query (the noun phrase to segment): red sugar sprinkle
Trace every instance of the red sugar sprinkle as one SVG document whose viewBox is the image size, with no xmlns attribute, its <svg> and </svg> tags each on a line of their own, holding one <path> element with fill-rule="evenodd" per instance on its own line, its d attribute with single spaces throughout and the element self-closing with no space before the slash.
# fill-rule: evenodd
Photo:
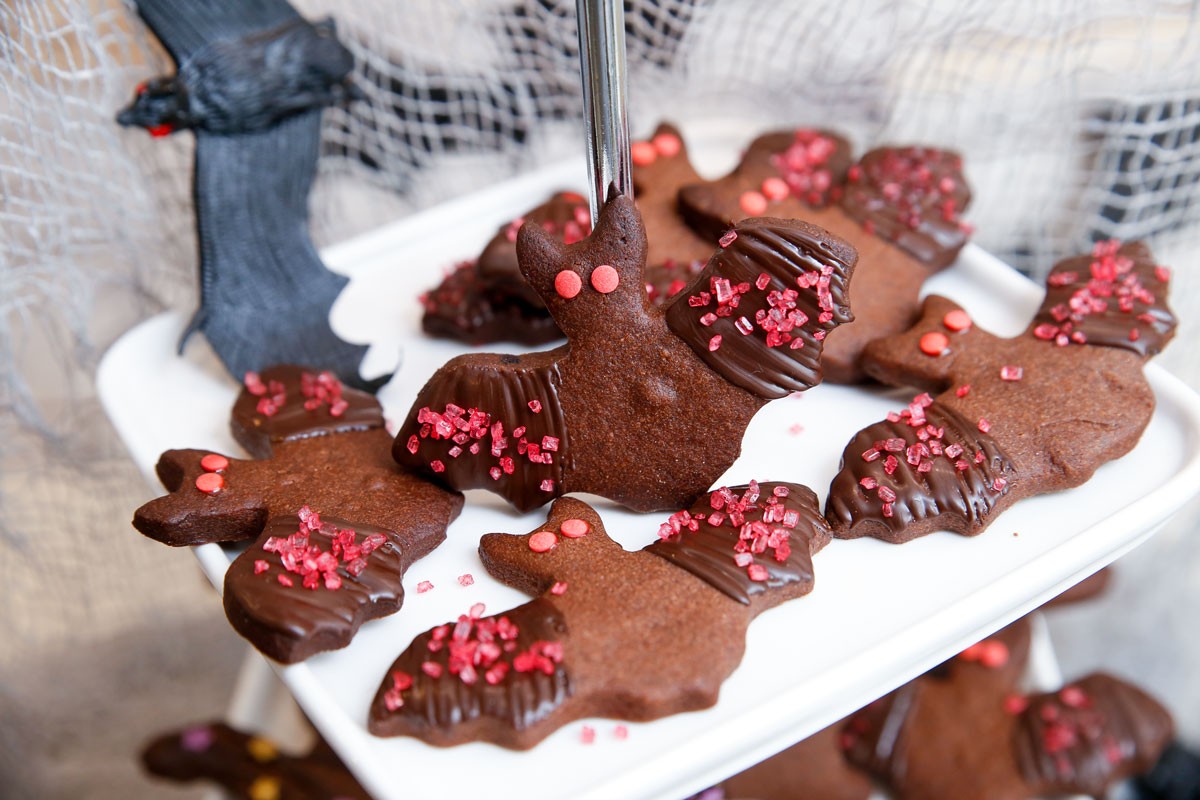
<svg viewBox="0 0 1200 800">
<path fill-rule="evenodd" d="M 739 199 L 739 206 L 744 213 L 749 216 L 760 216 L 767 210 L 768 204 L 768 200 L 762 193 L 751 190 L 743 193 Z"/>
<path fill-rule="evenodd" d="M 589 745 L 594 743 L 596 734 L 595 730 L 591 726 L 583 725 L 581 731 L 581 740 L 583 744 Z"/>
<path fill-rule="evenodd" d="M 1007 485 L 1007 481 L 1001 477 L 996 477 L 992 484 L 992 489 L 998 492 L 1003 490 Z"/>
<path fill-rule="evenodd" d="M 968 384 L 958 387 L 955 391 L 956 396 L 960 398 L 967 396 L 971 390 L 971 386 Z"/>
<path fill-rule="evenodd" d="M 547 552 L 557 546 L 557 538 L 552 531 L 542 530 L 531 535 L 528 544 L 529 548 L 535 552 L 542 553 Z"/>
<path fill-rule="evenodd" d="M 1006 712 L 1012 715 L 1016 715 L 1021 713 L 1027 708 L 1029 704 L 1028 700 L 1025 696 L 1017 694 L 1007 695 L 1002 706 Z"/>
<path fill-rule="evenodd" d="M 225 470 L 229 465 L 229 460 L 224 456 L 217 454 L 208 454 L 201 459 L 200 464 L 203 469 L 209 472 L 219 472 Z"/>
<path fill-rule="evenodd" d="M 210 495 L 218 493 L 224 488 L 225 484 L 224 478 L 219 473 L 213 472 L 206 472 L 198 476 L 195 481 L 196 488 L 202 492 Z"/>
<path fill-rule="evenodd" d="M 1005 381 L 1020 381 L 1023 377 L 1023 367 L 1012 365 L 1006 365 L 1001 367 L 1000 372 L 1000 378 Z"/>
<path fill-rule="evenodd" d="M 949 339 L 945 334 L 935 331 L 926 333 L 920 337 L 919 344 L 919 348 L 922 353 L 931 356 L 940 356 L 945 352 L 949 346 Z"/>
<path fill-rule="evenodd" d="M 461 586 L 468 587 L 474 584 L 474 579 L 471 573 L 467 573 L 458 577 L 458 582 Z"/>
<path fill-rule="evenodd" d="M 635 141 L 630 146 L 630 151 L 631 159 L 634 165 L 642 167 L 651 165 L 657 160 L 658 152 L 654 144 L 646 141 Z"/>
<path fill-rule="evenodd" d="M 986 433 L 990 432 L 991 427 L 991 423 L 985 418 L 981 417 L 978 423 L 978 428 L 981 432 Z"/>
<path fill-rule="evenodd" d="M 585 520 L 579 519 L 568 519 L 563 521 L 560 527 L 560 531 L 566 538 L 579 538 L 587 535 L 590 531 L 590 525 Z"/>
<path fill-rule="evenodd" d="M 260 574 L 270 569 L 270 566 L 268 562 L 261 559 L 259 559 L 254 561 L 254 574 Z"/>
<path fill-rule="evenodd" d="M 260 376 L 257 372 L 249 371 L 244 374 L 243 385 L 250 394 L 257 396 L 261 396 L 265 394 L 267 389 Z"/>
<path fill-rule="evenodd" d="M 769 576 L 769 573 L 767 569 L 761 565 L 757 564 L 751 564 L 747 569 L 747 573 L 750 579 L 757 582 L 763 582 L 767 580 Z"/>
<path fill-rule="evenodd" d="M 969 329 L 972 325 L 972 320 L 969 314 L 965 310 L 959 309 L 948 311 L 943 320 L 943 325 L 950 331 L 958 332 Z"/>
<path fill-rule="evenodd" d="M 294 582 L 289 576 L 282 574 L 277 576 L 278 582 L 282 585 L 289 588 L 294 586 Z"/>
<path fill-rule="evenodd" d="M 540 490 L 544 492 L 555 492 L 555 482 L 551 479 L 543 479 L 539 485 Z"/>
<path fill-rule="evenodd" d="M 1087 708 L 1090 704 L 1090 699 L 1082 689 L 1077 686 L 1072 685 L 1063 688 L 1059 693 L 1059 698 L 1063 704 L 1071 708 Z"/>
<path fill-rule="evenodd" d="M 628 738 L 629 732 L 627 726 L 623 725 L 616 725 L 613 730 L 614 737 L 620 740 L 624 740 Z"/>
<path fill-rule="evenodd" d="M 485 610 L 485 604 L 481 602 L 472 605 L 469 610 L 468 613 L 471 619 L 477 619 L 481 617 Z"/>
<path fill-rule="evenodd" d="M 567 582 L 557 581 L 550 587 L 550 593 L 556 596 L 562 596 L 567 590 L 568 586 Z"/>
<path fill-rule="evenodd" d="M 426 661 L 421 664 L 421 670 L 428 676 L 435 679 L 440 678 L 443 673 L 444 669 L 442 665 L 436 662 Z"/>
<path fill-rule="evenodd" d="M 603 264 L 596 267 L 592 272 L 590 276 L 590 283 L 595 290 L 603 294 L 607 294 L 615 291 L 619 284 L 620 278 L 615 268 L 610 265 Z"/>
<path fill-rule="evenodd" d="M 571 299 L 578 295 L 582 287 L 582 279 L 578 274 L 571 270 L 561 270 L 555 277 L 554 284 L 555 290 L 559 295 L 565 299 Z"/>
<path fill-rule="evenodd" d="M 726 248 L 737 239 L 737 232 L 734 230 L 729 230 L 719 238 L 718 243 L 722 248 Z"/>
<path fill-rule="evenodd" d="M 771 279 L 767 273 L 761 273 L 756 280 L 755 283 L 756 288 L 760 290 L 765 290 L 770 283 Z"/>
<path fill-rule="evenodd" d="M 542 405 L 540 401 L 535 399 L 528 402 L 528 406 L 533 413 L 540 413 L 542 409 Z"/>
<path fill-rule="evenodd" d="M 429 580 L 424 580 L 419 582 L 417 586 L 417 590 L 418 594 L 425 593 L 432 590 L 434 586 Z"/>
<path fill-rule="evenodd" d="M 433 472 L 438 473 L 444 472 L 445 466 L 443 462 L 439 460 L 434 460 L 430 462 L 430 467 Z"/>
<path fill-rule="evenodd" d="M 714 352 L 720 348 L 722 341 L 722 336 L 718 334 L 710 338 L 708 345 L 709 352 Z"/>
</svg>

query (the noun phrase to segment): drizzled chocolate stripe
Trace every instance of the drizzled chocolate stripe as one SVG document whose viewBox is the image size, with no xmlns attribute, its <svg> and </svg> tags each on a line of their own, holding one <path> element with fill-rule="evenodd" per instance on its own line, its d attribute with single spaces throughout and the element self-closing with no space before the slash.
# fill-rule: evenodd
<svg viewBox="0 0 1200 800">
<path fill-rule="evenodd" d="M 849 762 L 880 778 L 890 780 L 895 776 L 903 776 L 906 768 L 905 751 L 907 732 L 913 711 L 919 701 L 922 690 L 921 681 L 911 681 L 890 694 L 878 699 L 851 716 L 843 726 L 843 741 L 845 756 Z"/>
<path fill-rule="evenodd" d="M 392 448 L 396 461 L 454 489 L 484 488 L 497 492 L 523 512 L 535 508 L 562 493 L 562 477 L 570 462 L 569 442 L 558 390 L 560 383 L 558 365 L 551 360 L 507 355 L 472 356 L 470 361 L 452 361 L 432 376 L 417 399 Z M 423 408 L 440 415 L 455 416 L 448 406 L 458 406 L 466 417 L 475 409 L 487 416 L 464 440 L 457 425 L 450 438 L 435 438 L 428 424 L 419 422 Z M 505 445 L 498 456 L 492 453 L 496 441 L 491 432 L 496 422 L 502 423 Z M 529 456 L 529 444 L 548 457 L 547 463 L 535 463 Z M 557 450 L 541 450 L 546 437 L 551 437 Z M 512 434 L 520 426 L 526 429 L 521 438 Z M 525 453 L 519 439 L 526 439 Z"/>
<path fill-rule="evenodd" d="M 777 501 L 785 510 L 797 512 L 798 522 L 789 531 L 790 552 L 783 561 L 777 560 L 770 549 L 753 557 L 752 563 L 763 567 L 768 575 L 765 580 L 751 580 L 747 567 L 736 564 L 734 546 L 739 540 L 739 529 L 726 518 L 721 525 L 712 525 L 706 517 L 714 512 L 708 495 L 703 496 L 688 510 L 691 515 L 704 514 L 706 518 L 696 531 L 684 529 L 668 539 L 661 539 L 643 549 L 690 572 L 738 602 L 748 606 L 752 598 L 772 589 L 800 584 L 800 594 L 811 590 L 814 580 L 812 550 L 823 545 L 828 539 L 828 527 L 820 513 L 817 498 L 811 490 L 799 484 L 760 483 L 760 500 L 745 512 L 746 521 L 760 521 L 776 486 L 788 488 L 788 496 Z M 731 487 L 735 493 L 741 494 L 747 487 Z M 779 523 L 770 523 L 768 527 L 779 528 Z"/>
<path fill-rule="evenodd" d="M 1141 242 L 1132 242 L 1112 251 L 1068 259 L 1058 263 L 1048 277 L 1046 295 L 1033 323 L 1034 336 L 1063 344 L 1074 343 L 1129 349 L 1144 358 L 1158 354 L 1173 337 L 1178 322 L 1166 303 L 1169 273 L 1156 263 L 1148 247 Z M 1092 310 L 1090 300 L 1096 300 L 1103 309 Z"/>
<path fill-rule="evenodd" d="M 956 520 L 966 527 L 951 528 L 967 535 L 979 529 L 1002 496 L 1008 492 L 1015 477 L 1015 468 L 996 440 L 952 410 L 935 402 L 925 410 L 926 423 L 945 430 L 940 442 L 943 448 L 958 444 L 963 453 L 954 457 L 943 455 L 923 459 L 931 464 L 931 470 L 922 473 L 907 459 L 906 448 L 919 443 L 919 428 L 911 427 L 906 420 L 877 422 L 858 432 L 844 450 L 841 469 L 832 482 L 825 512 L 837 535 L 851 538 L 868 533 L 859 527 L 885 527 L 897 540 L 902 540 L 905 529 L 915 521 L 948 516 L 950 526 Z M 893 452 L 885 450 L 869 461 L 863 455 L 889 439 L 902 439 L 905 447 Z M 890 516 L 886 515 L 880 488 L 896 493 Z M 888 455 L 894 456 L 897 463 L 892 474 L 887 473 Z M 876 483 L 878 488 L 863 487 L 863 479 Z M 955 463 L 964 460 L 966 468 L 960 471 Z M 982 461 L 975 460 L 978 452 L 984 453 Z M 1004 481 L 997 489 L 997 479 Z"/>
<path fill-rule="evenodd" d="M 264 386 L 274 381 L 283 384 L 286 400 L 269 415 L 257 410 L 261 397 L 243 387 L 234 404 L 231 417 L 231 430 L 235 439 L 256 458 L 270 458 L 273 444 L 341 432 L 382 428 L 384 423 L 381 407 L 374 395 L 344 385 L 340 387 L 341 398 L 348 405 L 335 417 L 328 403 L 314 404 L 315 408 L 306 408 L 301 376 L 307 373 L 315 377 L 320 372 L 293 365 L 279 365 L 264 370 L 260 377 Z"/>
<path fill-rule="evenodd" d="M 732 383 L 759 397 L 773 399 L 812 387 L 821 381 L 820 357 L 826 332 L 853 319 L 847 300 L 847 285 L 858 256 L 851 246 L 824 230 L 799 221 L 762 218 L 746 221 L 735 228 L 736 238 L 718 250 L 689 290 L 680 294 L 666 310 L 667 325 L 710 367 Z M 770 309 L 766 300 L 770 291 L 798 290 L 795 307 L 809 318 L 789 333 L 804 344 L 794 349 L 787 343 L 772 347 L 766 344 L 766 332 L 755 323 L 757 311 Z M 717 309 L 715 297 L 705 306 L 692 306 L 688 299 L 708 290 L 713 278 L 725 278 L 734 286 L 745 283 L 751 285 L 731 314 L 706 325 L 700 320 Z M 831 267 L 829 278 L 832 318 L 827 322 L 818 321 L 821 311 L 816 288 L 799 288 L 797 276 Z M 770 279 L 762 289 L 756 283 L 764 272 Z M 715 350 L 713 336 L 721 336 Z"/>
<path fill-rule="evenodd" d="M 1012 747 L 1021 772 L 1034 794 L 1085 793 L 1098 798 L 1117 780 L 1149 770 L 1171 737 L 1173 726 L 1170 715 L 1158 702 L 1135 687 L 1105 674 L 1093 674 L 1057 692 L 1034 696 L 1021 714 L 1013 731 Z"/>
<path fill-rule="evenodd" d="M 294 514 L 272 517 L 257 540 L 232 563 L 225 577 L 223 603 L 232 626 L 266 655 L 283 663 L 296 663 L 316 653 L 346 646 L 363 622 L 397 612 L 403 600 L 404 559 L 389 530 L 324 516 L 321 529 L 309 532 L 309 542 L 328 552 L 338 529 L 354 530 L 359 544 L 370 534 L 380 533 L 389 540 L 365 557 L 366 567 L 357 577 L 349 573 L 342 564 L 336 571 L 342 582 L 338 589 L 328 589 L 322 580 L 315 590 L 302 586 L 303 576 L 284 569 L 279 554 L 263 549 L 270 537 L 285 539 L 299 530 L 300 517 Z M 255 562 L 264 561 L 270 568 L 256 574 Z M 287 586 L 280 582 L 281 575 L 293 585 Z"/>
<path fill-rule="evenodd" d="M 919 260 L 936 268 L 944 267 L 953 261 L 967 240 L 969 230 L 957 218 L 970 202 L 970 190 L 963 176 L 961 156 L 954 152 L 922 147 L 880 148 L 868 152 L 849 173 L 842 204 L 847 213 L 881 238 L 893 242 Z"/>
<path fill-rule="evenodd" d="M 453 735 L 455 727 L 487 717 L 518 731 L 526 729 L 546 717 L 574 693 L 571 677 L 563 662 L 556 664 L 551 675 L 537 669 L 521 672 L 513 667 L 514 654 L 526 651 L 537 641 L 561 642 L 567 631 L 564 617 L 551 602 L 539 598 L 495 617 L 507 617 L 518 629 L 515 648 L 500 657 L 510 668 L 498 682 L 492 684 L 481 675 L 474 683 L 466 683 L 448 670 L 449 648 L 443 647 L 434 652 L 428 648 L 433 636 L 432 630 L 419 635 L 392 665 L 372 706 L 369 730 L 378 735 L 423 735 L 431 730 Z M 392 712 L 387 709 L 382 697 L 392 686 L 392 674 L 398 671 L 412 676 L 412 686 L 402 692 L 403 705 Z M 444 667 L 438 678 L 431 677 L 422 667 L 428 661 Z"/>
</svg>

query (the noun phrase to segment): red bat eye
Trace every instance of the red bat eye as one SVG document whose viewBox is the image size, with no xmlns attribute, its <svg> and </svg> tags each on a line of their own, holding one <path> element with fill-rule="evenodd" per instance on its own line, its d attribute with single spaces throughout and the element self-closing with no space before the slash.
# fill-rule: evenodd
<svg viewBox="0 0 1200 800">
<path fill-rule="evenodd" d="M 136 85 L 135 91 L 136 95 L 140 96 L 146 93 L 148 89 L 148 82 L 144 81 Z"/>
<path fill-rule="evenodd" d="M 162 124 L 145 128 L 151 136 L 155 138 L 160 138 L 170 135 L 174 130 L 174 126 L 170 124 Z"/>
</svg>

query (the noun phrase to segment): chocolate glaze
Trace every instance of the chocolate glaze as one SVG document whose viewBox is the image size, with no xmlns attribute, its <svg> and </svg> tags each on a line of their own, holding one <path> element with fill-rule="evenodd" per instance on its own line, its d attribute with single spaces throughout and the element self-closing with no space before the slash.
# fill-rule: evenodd
<svg viewBox="0 0 1200 800">
<path fill-rule="evenodd" d="M 567 634 L 565 618 L 552 602 L 539 598 L 494 617 L 506 617 L 517 626 L 516 649 L 500 657 L 511 667 L 499 682 L 493 685 L 481 677 L 473 684 L 465 683 L 447 669 L 436 679 L 422 671 L 422 664 L 430 660 L 445 667 L 448 663 L 448 647 L 432 653 L 428 648 L 433 631 L 420 634 L 391 666 L 372 705 L 369 729 L 378 735 L 394 735 L 402 732 L 417 735 L 430 730 L 453 734 L 456 726 L 489 717 L 520 732 L 544 718 L 573 694 L 572 679 L 563 662 L 558 663 L 550 676 L 539 670 L 519 672 L 512 668 L 513 654 L 528 650 L 535 641 L 561 642 Z M 404 672 L 413 677 L 413 686 L 403 692 L 403 705 L 395 711 L 388 711 L 381 698 L 392 685 L 390 675 L 396 671 Z"/>
<path fill-rule="evenodd" d="M 911 427 L 903 420 L 897 422 L 881 421 L 860 430 L 845 448 L 839 472 L 832 482 L 826 505 L 826 515 L 847 539 L 868 533 L 860 528 L 883 527 L 899 538 L 913 521 L 945 516 L 962 521 L 968 528 L 953 528 L 964 534 L 977 533 L 971 527 L 984 524 L 989 514 L 1017 478 L 1012 462 L 993 438 L 952 410 L 935 402 L 925 410 L 928 423 L 945 429 L 944 445 L 962 445 L 968 468 L 961 471 L 955 468 L 956 459 L 940 456 L 931 459 L 933 466 L 929 472 L 920 473 L 907 462 L 904 451 L 894 453 L 900 463 L 890 476 L 885 470 L 886 453 L 871 462 L 861 456 L 878 442 L 892 438 L 902 438 L 907 446 L 918 442 L 918 429 Z M 897 494 L 891 518 L 882 514 L 882 503 L 876 492 L 864 489 L 859 482 L 864 478 L 871 478 Z M 996 478 L 1003 478 L 1008 484 L 998 491 L 992 488 Z M 978 451 L 984 452 L 985 460 L 977 464 L 973 456 Z"/>
<path fill-rule="evenodd" d="M 1061 691 L 1032 697 L 1027 708 L 1020 715 L 1013 732 L 1012 747 L 1021 772 L 1031 787 L 1031 794 L 1086 793 L 1094 797 L 1102 797 L 1108 787 L 1117 781 L 1151 768 L 1172 736 L 1173 724 L 1169 713 L 1155 700 L 1134 686 L 1104 674 L 1092 674 Z M 1071 704 L 1064 702 L 1068 692 L 1076 693 Z"/>
<path fill-rule="evenodd" d="M 541 302 L 531 303 L 516 294 L 498 289 L 480 276 L 477 261 L 471 260 L 456 265 L 440 284 L 422 297 L 423 308 L 422 327 L 427 334 L 477 344 L 495 341 L 512 341 L 530 345 L 543 344 L 561 338 L 562 334 Z"/>
<path fill-rule="evenodd" d="M 251 393 L 243 386 L 233 406 L 230 424 L 233 436 L 255 458 L 270 458 L 273 445 L 283 442 L 340 432 L 383 428 L 384 422 L 381 407 L 374 395 L 343 385 L 342 398 L 349 404 L 340 416 L 330 415 L 330 405 L 323 404 L 312 410 L 306 410 L 304 404 L 305 398 L 301 391 L 301 374 L 308 373 L 316 375 L 317 371 L 294 365 L 276 365 L 263 370 L 259 375 L 265 385 L 275 380 L 283 384 L 286 392 L 286 402 L 270 417 L 257 412 L 260 397 Z"/>
<path fill-rule="evenodd" d="M 517 259 L 516 234 L 522 224 L 537 224 L 561 241 L 572 243 L 585 237 L 592 231 L 587 199 L 575 192 L 556 192 L 550 199 L 519 218 L 501 227 L 481 253 L 477 265 L 478 276 L 487 285 L 495 300 L 518 299 L 528 305 L 544 309 L 544 304 L 521 274 Z"/>
<path fill-rule="evenodd" d="M 969 231 L 957 218 L 970 202 L 970 191 L 962 172 L 962 157 L 954 152 L 924 147 L 883 147 L 867 152 L 855 168 L 850 171 L 841 204 L 846 212 L 865 226 L 869 224 L 875 234 L 896 244 L 919 260 L 937 268 L 949 266 L 967 240 Z M 892 188 L 896 187 L 898 195 L 889 198 Z"/>
<path fill-rule="evenodd" d="M 355 578 L 341 566 L 337 571 L 342 580 L 340 588 L 331 591 L 321 583 L 315 590 L 302 587 L 302 576 L 284 569 L 279 554 L 262 549 L 269 537 L 285 539 L 299 529 L 300 517 L 294 514 L 271 517 L 258 539 L 232 563 L 225 577 L 223 601 L 230 624 L 264 654 L 285 664 L 300 661 L 315 653 L 346 646 L 363 622 L 397 612 L 403 601 L 404 558 L 392 531 L 330 517 L 322 517 L 322 529 L 310 532 L 310 542 L 327 552 L 337 529 L 354 529 L 358 541 L 373 533 L 383 534 L 389 540 L 366 557 L 366 568 Z M 265 560 L 271 568 L 255 575 L 255 561 Z M 295 584 L 289 588 L 278 581 L 280 574 L 288 577 Z"/>
<path fill-rule="evenodd" d="M 666 308 L 667 325 L 710 367 L 732 383 L 757 396 L 771 400 L 813 387 L 822 379 L 820 360 L 824 334 L 838 325 L 853 320 L 847 300 L 847 286 L 858 257 L 852 247 L 823 229 L 795 220 L 757 218 L 740 223 L 735 229 L 736 239 L 716 252 L 694 283 Z M 757 311 L 768 310 L 767 293 L 798 288 L 797 308 L 808 316 L 808 321 L 790 333 L 805 344 L 796 350 L 787 345 L 766 347 L 766 333 L 756 325 L 749 335 L 744 335 L 734 326 L 740 317 L 753 323 Z M 719 318 L 707 327 L 699 321 L 705 314 L 716 311 L 716 300 L 698 308 L 689 304 L 689 298 L 709 289 L 712 278 L 726 278 L 734 285 L 748 282 L 751 287 L 731 316 Z M 818 294 L 815 288 L 800 289 L 795 280 L 803 273 L 831 268 L 829 287 L 832 299 L 832 320 L 819 322 Z M 763 272 L 771 278 L 765 289 L 758 289 L 755 282 Z M 723 337 L 718 350 L 710 351 L 710 340 L 716 335 Z"/>
<path fill-rule="evenodd" d="M 668 539 L 661 539 L 643 549 L 663 558 L 695 575 L 723 593 L 745 605 L 749 605 L 752 598 L 772 589 L 799 583 L 811 591 L 814 579 L 812 553 L 829 540 L 828 526 L 821 514 L 815 493 L 803 485 L 787 483 L 762 483 L 760 500 L 746 514 L 746 522 L 760 521 L 776 486 L 783 486 L 790 490 L 786 498 L 778 498 L 779 505 L 800 514 L 799 522 L 790 532 L 791 551 L 783 562 L 776 560 L 771 550 L 754 556 L 753 563 L 767 568 L 768 578 L 764 581 L 751 581 L 747 568 L 736 565 L 734 545 L 739 539 L 739 530 L 727 518 L 719 527 L 702 520 L 697 531 L 683 530 Z M 713 513 L 710 497 L 706 494 L 687 511 L 693 515 Z M 730 487 L 738 496 L 746 492 L 747 486 Z M 773 527 L 780 527 L 779 523 L 768 523 Z"/>
<path fill-rule="evenodd" d="M 1081 256 L 1058 262 L 1048 278 L 1045 298 L 1031 326 L 1031 330 L 1042 323 L 1058 327 L 1062 322 L 1060 315 L 1067 308 L 1073 294 L 1092 286 L 1092 293 L 1108 301 L 1104 311 L 1071 317 L 1072 330 L 1083 333 L 1089 345 L 1125 348 L 1146 359 L 1160 352 L 1173 337 L 1178 322 L 1166 303 L 1168 284 L 1148 247 L 1143 242 L 1132 242 L 1122 246 L 1115 252 L 1121 260 L 1127 259 L 1131 262 L 1117 281 L 1094 281 L 1091 266 L 1097 261 L 1094 255 Z M 1152 297 L 1154 302 L 1147 302 L 1145 297 L 1135 297 L 1128 311 L 1121 311 L 1116 297 L 1104 297 L 1106 290 L 1129 284 L 1141 285 Z"/>
<path fill-rule="evenodd" d="M 485 488 L 496 492 L 523 511 L 535 508 L 560 493 L 564 471 L 570 467 L 570 449 L 562 408 L 558 397 L 559 375 L 557 362 L 535 356 L 493 356 L 486 362 L 439 370 L 422 389 L 396 438 L 392 452 L 397 462 L 454 489 Z M 430 435 L 422 436 L 423 424 L 418 421 L 421 410 L 440 400 L 443 407 L 430 409 L 444 414 L 446 401 L 467 410 L 478 409 L 488 415 L 487 429 L 499 420 L 509 444 L 500 457 L 493 456 L 491 432 L 460 445 L 451 439 L 435 439 Z M 551 463 L 534 463 L 518 451 L 519 441 L 511 432 L 521 426 L 527 427 L 523 439 L 539 445 L 547 435 L 559 439 L 557 452 L 549 452 Z M 493 480 L 489 470 L 500 466 L 500 458 L 512 458 L 515 471 Z M 419 446 L 415 454 L 408 449 L 411 436 L 418 436 Z M 543 480 L 553 480 L 555 489 L 549 492 L 541 489 Z M 535 400 L 541 403 L 541 412 L 534 413 L 527 403 Z M 448 454 L 456 445 L 463 450 L 457 458 Z M 445 468 L 439 473 L 430 465 L 439 460 Z M 480 445 L 478 454 L 472 454 L 469 449 L 474 442 Z"/>
</svg>

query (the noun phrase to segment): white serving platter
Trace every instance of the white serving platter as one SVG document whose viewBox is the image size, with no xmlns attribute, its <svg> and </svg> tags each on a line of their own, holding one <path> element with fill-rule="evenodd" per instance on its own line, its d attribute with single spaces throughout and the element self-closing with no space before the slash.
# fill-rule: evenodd
<svg viewBox="0 0 1200 800">
<path fill-rule="evenodd" d="M 974 539 L 941 532 L 898 547 L 873 540 L 834 541 L 815 558 L 816 588 L 812 594 L 763 614 L 751 627 L 743 663 L 727 681 L 715 708 L 628 726 L 628 739 L 617 738 L 614 719 L 572 722 L 529 752 L 513 752 L 482 743 L 441 750 L 410 739 L 377 739 L 364 728 L 369 702 L 389 665 L 415 635 L 484 601 L 489 614 L 520 604 L 528 598 L 489 579 L 476 554 L 478 538 L 488 532 L 527 533 L 544 520 L 544 511 L 519 515 L 491 494 L 472 490 L 444 545 L 408 571 L 405 605 L 397 615 L 366 624 L 348 648 L 277 670 L 309 717 L 377 800 L 423 797 L 618 798 L 673 798 L 692 794 L 792 744 L 892 689 L 1018 617 L 1123 554 L 1152 534 L 1200 488 L 1200 398 L 1181 382 L 1152 364 L 1146 371 L 1159 405 L 1139 446 L 1078 489 L 1019 502 Z M 421 335 L 417 295 L 438 282 L 445 267 L 476 254 L 498 226 L 557 190 L 585 186 L 583 160 L 544 169 L 402 220 L 323 253 L 332 268 L 353 278 L 332 310 L 333 327 L 346 339 L 372 344 L 365 371 L 383 371 L 402 349 L 402 367 L 380 395 L 389 419 L 401 420 L 428 374 L 465 347 Z M 180 358 L 174 351 L 186 315 L 168 312 L 131 329 L 105 356 L 97 377 L 102 402 L 134 459 L 152 482 L 156 457 L 166 448 L 191 447 L 240 454 L 227 428 L 236 387 L 198 336 Z M 743 455 L 722 479 L 730 485 L 753 479 L 805 482 L 824 499 L 844 445 L 858 429 L 905 405 L 912 392 L 821 385 L 800 396 L 772 402 L 756 417 L 746 435 Z M 946 294 L 965 306 L 980 326 L 1006 336 L 1020 332 L 1039 302 L 1042 290 L 981 249 L 968 245 L 954 266 L 929 281 L 925 291 Z M 707 126 L 703 134 L 687 131 L 694 160 L 709 175 L 728 169 L 750 133 Z M 611 536 L 631 550 L 651 542 L 664 514 L 639 515 L 596 500 Z M 229 557 L 216 544 L 194 549 L 206 573 L 219 590 Z M 584 724 L 596 730 L 594 744 L 582 743 Z M 470 572 L 475 585 L 461 587 L 456 578 Z M 418 595 L 416 585 L 430 580 L 436 589 Z"/>
</svg>

